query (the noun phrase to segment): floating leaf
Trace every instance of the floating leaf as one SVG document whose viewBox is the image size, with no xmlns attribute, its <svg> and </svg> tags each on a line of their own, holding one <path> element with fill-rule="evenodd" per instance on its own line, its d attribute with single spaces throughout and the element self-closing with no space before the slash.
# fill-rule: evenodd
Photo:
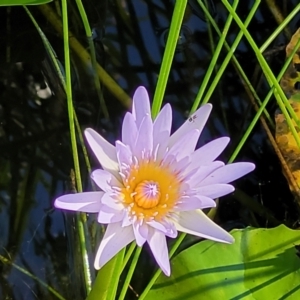
<svg viewBox="0 0 300 300">
<path fill-rule="evenodd" d="M 248 299 L 300 299 L 300 259 L 297 253 L 297 246 L 300 242 L 300 231 L 290 229 L 282 225 L 273 229 L 257 229 L 249 228 L 231 231 L 236 241 L 231 245 L 222 244 L 209 241 L 203 241 L 182 252 L 172 260 L 172 269 L 171 278 L 161 275 L 145 299 L 149 300 L 162 299 L 166 300 L 199 299 L 211 300 L 220 299 Z"/>
</svg>

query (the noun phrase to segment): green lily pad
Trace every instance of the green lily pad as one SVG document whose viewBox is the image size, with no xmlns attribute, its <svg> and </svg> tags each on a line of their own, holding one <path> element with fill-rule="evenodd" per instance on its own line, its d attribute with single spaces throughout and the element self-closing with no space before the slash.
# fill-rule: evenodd
<svg viewBox="0 0 300 300">
<path fill-rule="evenodd" d="M 1 0 L 0 2 L 0 6 L 8 6 L 25 5 L 38 5 L 48 3 L 52 1 L 53 0 Z"/>
<path fill-rule="evenodd" d="M 241 299 L 249 300 L 284 299 L 300 299 L 300 260 L 297 246 L 300 242 L 300 231 L 290 229 L 282 225 L 273 229 L 259 229 L 249 228 L 241 230 L 235 230 L 231 232 L 235 239 L 235 243 L 231 245 L 222 244 L 210 241 L 203 241 L 182 252 L 171 261 L 172 272 L 170 277 L 161 275 L 147 296 L 147 300 L 155 300 L 160 299 L 169 300 L 206 299 L 204 300 L 226 299 L 236 300 Z"/>
</svg>

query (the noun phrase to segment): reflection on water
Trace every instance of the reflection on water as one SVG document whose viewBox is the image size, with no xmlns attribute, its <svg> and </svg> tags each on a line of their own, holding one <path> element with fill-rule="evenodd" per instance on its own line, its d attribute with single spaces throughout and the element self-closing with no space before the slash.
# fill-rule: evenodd
<svg viewBox="0 0 300 300">
<path fill-rule="evenodd" d="M 56 290 L 67 299 L 84 299 L 84 292 L 82 280 L 74 215 L 53 209 L 54 198 L 68 191 L 69 173 L 73 169 L 65 96 L 61 85 L 32 25 L 22 9 L 14 8 L 9 12 L 4 8 L 0 8 L 1 46 L 0 59 L 0 254 L 11 262 L 23 268 Z M 131 95 L 137 86 L 143 84 L 153 95 L 168 33 L 173 1 L 129 1 L 86 1 L 88 15 L 92 26 L 98 34 L 95 40 L 98 58 L 114 79 Z M 212 57 L 212 51 L 208 33 L 208 25 L 192 5 L 187 10 L 164 101 L 171 103 L 174 111 L 174 129 L 178 127 L 186 117 Z M 248 195 L 251 201 L 256 201 L 272 211 L 276 219 L 291 225 L 296 219 L 293 202 L 275 155 L 269 145 L 263 130 L 259 124 L 237 160 L 254 161 L 257 165 L 256 171 L 238 182 L 238 188 Z M 214 104 L 213 114 L 200 140 L 200 144 L 223 135 L 231 135 L 232 142 L 222 157 L 226 162 L 253 116 L 252 108 L 241 83 L 233 67 L 229 65 L 210 101 Z M 74 103 L 82 129 L 90 125 L 113 143 L 119 136 L 120 124 L 125 108 L 104 88 L 103 93 L 110 115 L 110 120 L 104 119 L 90 73 L 77 57 L 73 57 L 72 64 Z M 10 264 L 0 263 L 0 299 L 58 299 L 39 282 Z M 218 220 L 226 227 L 240 227 L 244 225 L 265 226 L 275 226 L 270 221 L 258 214 L 253 214 L 234 197 L 228 196 L 221 200 Z M 262 98 L 268 90 L 251 49 L 244 40 L 237 49 L 236 55 L 250 79 L 256 84 L 258 93 Z M 277 26 L 266 6 L 262 7 L 255 16 L 250 28 L 255 40 L 263 42 Z M 62 43 L 57 34 L 35 7 L 31 11 L 36 17 L 62 62 Z M 70 26 L 77 38 L 87 47 L 83 29 L 78 20 L 75 9 L 70 16 Z M 95 219 L 90 217 L 87 235 L 91 238 L 90 248 L 96 248 L 100 233 L 95 228 Z M 281 49 L 268 59 L 275 71 L 281 66 L 284 60 L 284 51 Z M 222 29 L 226 16 L 225 9 L 218 3 L 214 7 L 218 24 Z M 140 291 L 150 275 L 141 272 L 136 275 L 134 290 Z M 92 189 L 81 152 L 80 159 L 85 190 Z M 239 30 L 234 24 L 228 35 L 228 41 L 232 42 Z M 244 17 L 249 11 L 249 7 L 239 5 L 238 12 Z M 146 252 L 140 263 L 149 269 L 148 257 Z M 288 2 L 286 15 L 295 5 L 297 0 Z M 276 39 L 281 43 L 286 43 L 287 39 L 283 34 Z M 298 18 L 291 23 L 291 31 L 295 31 Z M 277 107 L 274 103 L 269 108 L 271 116 Z M 213 35 L 215 45 L 219 37 Z M 98 166 L 93 159 L 93 167 Z M 135 298 L 133 293 L 127 297 Z M 91 253 L 90 262 L 94 261 Z"/>
</svg>

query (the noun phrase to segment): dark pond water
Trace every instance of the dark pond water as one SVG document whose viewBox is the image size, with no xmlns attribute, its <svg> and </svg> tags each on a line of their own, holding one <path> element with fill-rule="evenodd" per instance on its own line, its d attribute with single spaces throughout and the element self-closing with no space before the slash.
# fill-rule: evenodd
<svg viewBox="0 0 300 300">
<path fill-rule="evenodd" d="M 83 299 L 85 294 L 76 244 L 77 239 L 74 213 L 66 214 L 53 208 L 54 198 L 69 191 L 69 174 L 73 167 L 65 96 L 35 28 L 22 8 L 8 8 L 0 7 L 0 235 L 0 254 L 14 264 L 0 262 L 0 299 L 57 299 L 40 282 L 19 270 L 16 266 L 23 268 L 56 290 L 67 299 Z M 151 96 L 154 92 L 174 5 L 173 1 L 144 1 L 140 0 L 112 1 L 94 1 L 83 1 L 91 24 L 94 29 L 97 58 L 106 70 L 130 96 L 138 85 L 146 86 Z M 253 161 L 257 166 L 256 171 L 235 183 L 238 192 L 221 199 L 216 221 L 229 230 L 249 226 L 273 227 L 280 223 L 293 227 L 298 226 L 298 211 L 281 170 L 279 162 L 260 123 L 258 123 L 236 161 Z M 191 1 L 186 12 L 180 40 L 170 76 L 164 101 L 172 104 L 174 116 L 174 129 L 178 127 L 187 116 L 212 56 L 212 51 L 208 33 L 210 29 L 201 10 L 195 9 L 195 3 Z M 215 107 L 198 145 L 227 134 L 232 138 L 230 145 L 222 155 L 224 161 L 228 160 L 255 113 L 243 86 L 232 64 L 229 64 L 210 100 Z M 103 93 L 109 113 L 109 119 L 105 118 L 100 106 L 90 73 L 74 54 L 72 61 L 74 104 L 81 128 L 92 127 L 113 143 L 119 137 L 122 118 L 126 109 L 104 86 Z M 267 94 L 268 88 L 254 54 L 246 40 L 242 40 L 236 51 L 236 56 L 261 98 Z M 250 31 L 258 45 L 262 44 L 278 26 L 264 0 L 250 25 Z M 59 60 L 63 61 L 62 39 L 38 8 L 30 7 L 31 11 L 55 50 Z M 272 44 L 266 57 L 275 73 L 280 69 L 285 59 L 284 47 L 289 39 L 288 33 L 282 32 Z M 155 264 L 149 265 L 147 249 L 141 258 L 139 271 L 135 276 L 132 284 L 135 291 L 140 294 L 147 281 L 151 268 L 155 271 Z M 87 43 L 77 10 L 73 1 L 70 8 L 70 28 L 77 38 L 87 49 Z M 219 1 L 210 2 L 210 9 L 221 29 L 227 17 L 226 10 Z M 244 20 L 253 4 L 253 1 L 241 1 L 237 11 Z M 280 9 L 285 17 L 299 2 L 295 1 L 280 1 Z M 85 167 L 83 157 L 80 152 L 84 190 L 91 189 L 88 173 Z M 288 29 L 292 34 L 300 26 L 298 14 L 289 25 Z M 238 32 L 238 28 L 234 23 L 228 34 L 228 40 L 231 44 Z M 272 117 L 277 107 L 274 98 L 267 107 Z M 219 37 L 213 32 L 212 38 L 215 46 Z M 128 292 L 128 299 L 136 299 L 134 292 Z M 220 57 L 220 63 L 227 53 L 224 49 Z M 90 229 L 94 228 L 94 220 L 91 216 Z M 93 169 L 98 167 L 96 161 L 92 160 Z M 258 211 L 252 208 L 255 204 L 260 204 Z M 94 261 L 91 253 L 90 262 Z"/>
</svg>

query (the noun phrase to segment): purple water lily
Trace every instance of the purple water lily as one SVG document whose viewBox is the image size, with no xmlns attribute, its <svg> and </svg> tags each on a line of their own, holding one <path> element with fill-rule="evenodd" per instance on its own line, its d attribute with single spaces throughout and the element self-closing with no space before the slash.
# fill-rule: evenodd
<svg viewBox="0 0 300 300">
<path fill-rule="evenodd" d="M 216 206 L 214 199 L 230 193 L 234 191 L 234 187 L 228 183 L 246 174 L 254 169 L 254 164 L 245 162 L 228 164 L 215 160 L 228 144 L 230 138 L 224 137 L 214 140 L 200 148 L 195 150 L 198 139 L 212 109 L 212 104 L 202 105 L 174 134 L 170 135 L 172 119 L 171 105 L 166 104 L 160 112 L 156 119 L 152 121 L 150 110 L 150 104 L 147 92 L 144 87 L 139 87 L 136 91 L 133 98 L 133 111 L 125 115 L 122 128 L 122 141 L 117 141 L 114 147 L 92 129 L 85 129 L 85 136 L 91 148 L 98 159 L 103 169 L 94 170 L 91 177 L 102 191 L 80 193 L 61 196 L 55 200 L 55 207 L 63 209 L 92 213 L 98 213 L 98 223 L 108 224 L 106 231 L 97 252 L 94 265 L 96 269 L 100 268 L 124 247 L 135 240 L 138 246 L 148 243 L 155 259 L 162 270 L 166 275 L 170 275 L 170 267 L 166 237 L 176 238 L 179 231 L 220 242 L 230 243 L 234 241 L 233 237 L 207 217 L 202 209 Z"/>
</svg>

